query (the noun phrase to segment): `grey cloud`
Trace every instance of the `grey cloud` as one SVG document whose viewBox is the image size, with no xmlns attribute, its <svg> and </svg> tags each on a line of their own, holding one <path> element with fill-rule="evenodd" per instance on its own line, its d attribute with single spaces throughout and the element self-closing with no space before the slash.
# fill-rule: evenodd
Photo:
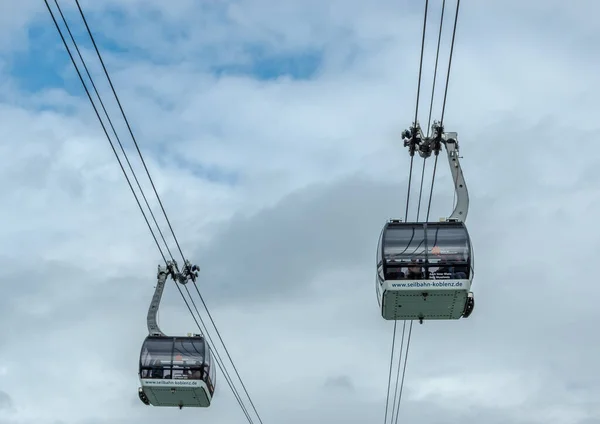
<svg viewBox="0 0 600 424">
<path fill-rule="evenodd" d="M 350 376 L 346 375 L 342 375 L 340 376 L 330 377 L 325 380 L 324 387 L 327 389 L 335 389 L 354 392 L 355 390 L 355 386 Z"/>
<path fill-rule="evenodd" d="M 586 387 L 591 394 L 599 389 L 587 378 L 600 352 L 593 344 L 595 308 L 594 295 L 566 302 L 551 277 L 565 278 L 564 270 L 532 268 L 532 261 L 543 264 L 549 259 L 539 256 L 539 249 L 553 242 L 565 247 L 565 234 L 543 229 L 553 222 L 535 210 L 535 219 L 519 220 L 519 214 L 527 205 L 519 205 L 515 211 L 510 201 L 537 194 L 539 207 L 551 210 L 561 206 L 552 198 L 549 202 L 543 197 L 552 194 L 553 186 L 542 189 L 539 182 L 526 177 L 532 174 L 525 159 L 520 158 L 507 180 L 495 183 L 492 176 L 506 165 L 473 164 L 479 156 L 476 148 L 469 160 L 473 184 L 472 195 L 473 207 L 469 222 L 477 253 L 475 290 L 478 297 L 477 310 L 471 319 L 455 323 L 427 323 L 415 333 L 402 415 L 430 423 L 440 422 L 439 415 L 468 423 L 500 416 L 504 423 L 530 424 L 532 419 L 518 420 L 497 410 L 454 412 L 410 400 L 411 387 L 420 379 L 447 372 L 447 363 L 437 359 L 460 354 L 464 360 L 454 362 L 454 368 L 464 373 L 496 367 L 552 370 L 548 379 Z M 201 288 L 206 286 L 218 307 L 233 289 L 241 291 L 232 298 L 236 302 L 265 302 L 291 295 L 309 305 L 306 288 L 311 279 L 318 280 L 328 271 L 349 267 L 362 269 L 360 277 L 347 285 L 354 292 L 373 285 L 374 250 L 381 226 L 386 219 L 403 214 L 404 194 L 400 183 L 384 183 L 356 176 L 330 184 L 307 188 L 290 195 L 272 208 L 247 218 L 237 218 L 217 236 L 211 248 L 197 254 L 202 268 Z M 96 318 L 102 310 L 109 310 L 112 320 L 104 324 L 105 331 L 122 319 L 139 319 L 141 328 L 152 285 L 146 278 L 113 280 L 101 285 L 102 275 L 81 281 L 82 270 L 59 263 L 46 263 L 47 269 L 34 270 L 29 277 L 36 285 L 13 285 L 16 293 L 12 300 L 36 294 L 63 312 L 49 317 L 58 325 L 68 325 L 70 321 Z M 341 415 L 322 404 L 318 411 L 305 412 L 305 418 L 321 423 Z M 366 410 L 348 412 L 349 423 L 381 414 L 381 409 L 360 404 Z M 553 261 L 581 259 L 581 250 L 560 249 L 549 254 Z M 447 212 L 452 197 L 441 189 L 434 205 L 436 211 Z M 100 333 L 93 337 L 95 343 L 107 342 L 100 351 L 106 356 L 118 341 Z M 572 218 L 583 206 L 564 211 L 566 219 L 561 225 L 576 233 L 578 227 Z M 79 290 L 75 298 L 58 300 L 51 297 L 57 291 Z M 115 362 L 112 366 L 134 375 L 135 359 L 130 362 Z M 376 314 L 375 295 L 360 307 Z M 140 341 L 123 345 L 134 359 Z M 536 240 L 535 256 L 523 241 L 524 237 Z M 239 270 L 233 279 L 230 266 L 232 257 Z M 41 318 L 27 326 L 28 332 L 44 322 Z M 487 192 L 492 188 L 503 202 L 493 200 Z M 361 383 L 353 379 L 357 393 L 361 393 Z M 538 280 L 548 285 L 541 295 Z M 16 271 L 8 276 L 16 282 L 20 276 Z M 478 179 L 488 179 L 490 184 L 478 185 Z M 590 294 L 597 292 L 591 285 L 585 289 Z M 15 335 L 27 333 L 22 326 Z M 441 345 L 448 351 L 439 354 Z M 558 383 L 556 393 L 564 390 Z M 523 255 L 514 257 L 515 249 Z M 368 340 L 376 343 L 372 334 Z M 585 167 L 576 172 L 587 172 Z M 380 349 L 389 349 L 386 343 Z M 294 266 L 298 271 L 289 273 Z"/>
<path fill-rule="evenodd" d="M 13 401 L 9 394 L 1 390 L 0 391 L 0 411 L 5 411 L 13 409 Z"/>
<path fill-rule="evenodd" d="M 417 422 L 425 424 L 444 424 L 460 422 L 466 424 L 479 424 L 483 422 L 491 424 L 535 424 L 539 421 L 535 419 L 520 419 L 517 411 L 504 411 L 493 408 L 474 408 L 465 412 L 449 410 L 437 407 L 432 399 L 428 401 L 414 403 L 402 402 L 399 415 L 398 422 Z M 343 398 L 335 399 L 328 403 L 323 400 L 319 405 L 311 408 L 299 416 L 291 415 L 287 421 L 293 424 L 310 423 L 324 424 L 334 422 L 341 422 L 355 424 L 377 421 L 383 421 L 385 406 L 385 402 L 366 402 L 360 399 L 361 394 L 359 389 L 355 396 L 349 399 L 347 394 Z M 391 416 L 391 402 L 388 412 L 388 421 Z"/>
<path fill-rule="evenodd" d="M 390 218 L 404 218 L 405 180 L 386 183 L 356 175 L 330 183 L 310 186 L 287 196 L 274 206 L 249 217 L 236 216 L 218 232 L 210 246 L 195 254 L 202 267 L 201 286 L 217 299 L 226 291 L 228 301 L 237 298 L 246 301 L 291 295 L 306 295 L 306 285 L 324 271 L 356 266 L 370 269 L 374 264 L 376 243 L 383 224 Z M 523 141 L 539 137 L 547 141 L 548 150 L 556 148 L 556 128 L 548 125 L 525 126 L 508 121 L 493 125 L 478 133 L 463 132 L 465 174 L 471 195 L 471 209 L 468 222 L 477 252 L 486 252 L 487 241 L 482 245 L 477 242 L 495 237 L 519 224 L 510 214 L 512 202 L 524 205 L 523 200 L 537 195 L 552 196 L 551 209 L 532 210 L 518 218 L 524 222 L 536 222 L 544 211 L 557 210 L 559 193 L 572 191 L 575 186 L 592 185 L 588 176 L 599 161 L 587 162 L 569 174 L 572 183 L 549 182 L 543 176 L 555 170 L 561 175 L 562 163 L 540 151 L 538 145 Z M 440 158 L 430 219 L 446 216 L 451 212 L 453 187 L 448 177 L 447 161 L 443 154 Z M 411 196 L 414 205 L 418 196 L 420 164 L 417 160 Z M 408 158 L 398 151 L 398 171 L 406 176 Z M 424 219 L 429 184 L 426 180 L 421 218 Z M 582 156 L 568 151 L 563 158 L 570 162 Z M 409 216 L 414 219 L 417 208 L 411 207 Z M 587 139 L 586 133 L 580 133 L 575 137 Z"/>
<path fill-rule="evenodd" d="M 581 420 L 577 423 L 580 424 L 598 424 L 600 423 L 600 419 L 598 418 L 588 418 Z"/>
<path fill-rule="evenodd" d="M 462 355 L 467 362 L 454 365 L 465 373 L 482 371 L 492 366 L 546 373 L 548 381 L 555 381 L 557 394 L 573 385 L 584 385 L 590 393 L 598 392 L 598 387 L 587 378 L 600 353 L 598 345 L 593 342 L 595 331 L 595 297 L 581 297 L 565 302 L 558 280 L 567 278 L 562 269 L 547 265 L 562 260 L 583 260 L 581 272 L 592 271 L 583 258 L 591 258 L 597 250 L 593 238 L 584 244 L 590 248 L 585 254 L 580 250 L 547 249 L 554 245 L 564 246 L 575 240 L 579 225 L 572 218 L 585 211 L 586 205 L 572 204 L 565 210 L 560 198 L 579 187 L 578 176 L 586 176 L 597 162 L 592 157 L 574 171 L 561 171 L 573 179 L 561 190 L 561 179 L 551 182 L 536 177 L 549 159 L 535 154 L 536 146 L 525 144 L 522 149 L 523 154 L 510 163 L 511 153 L 503 150 L 496 152 L 497 163 L 477 163 L 477 157 L 484 157 L 485 145 L 472 148 L 467 181 L 473 181 L 471 194 L 472 206 L 469 224 L 476 250 L 476 312 L 470 319 L 459 323 L 427 323 L 416 330 L 427 333 L 412 347 L 411 366 L 417 371 L 409 379 L 444 373 L 444 363 L 431 361 L 442 345 Z M 377 183 L 357 176 L 329 185 L 308 188 L 290 196 L 271 209 L 233 223 L 214 239 L 213 252 L 198 253 L 204 265 L 203 283 L 214 299 L 229 297 L 238 302 L 272 301 L 274 297 L 293 296 L 298 300 L 308 295 L 307 283 L 328 271 L 353 266 L 364 269 L 364 278 L 346 286 L 349 290 L 358 290 L 359 284 L 371 286 L 376 241 L 383 222 L 402 209 L 403 193 L 399 193 L 398 184 Z M 526 139 L 550 137 L 555 128 L 513 126 L 507 134 L 512 143 L 518 133 Z M 478 416 L 497 416 L 498 411 L 463 412 L 455 418 L 475 423 Z M 451 197 L 440 190 L 439 196 L 433 206 L 438 211 L 445 211 Z M 545 229 L 553 225 L 555 212 L 564 215 L 560 231 L 549 232 Z M 233 258 L 242 278 L 231 278 L 228 258 Z M 504 422 L 529 423 L 532 419 L 500 416 Z M 587 279 L 584 283 L 589 294 L 599 292 Z M 493 178 L 499 173 L 506 175 L 504 181 Z M 570 403 L 555 396 L 557 404 Z M 544 400 L 534 403 L 543 410 Z M 307 252 L 300 261 L 297 252 Z M 298 271 L 284 274 L 295 266 Z M 376 309 L 374 300 L 367 306 Z M 547 286 L 540 293 L 540 284 Z M 457 341 L 470 340 L 466 345 Z M 338 249 L 330 249 L 338 242 Z"/>
<path fill-rule="evenodd" d="M 399 200 L 402 196 L 396 185 L 381 184 L 358 177 L 331 184 L 304 189 L 288 196 L 275 206 L 248 218 L 235 216 L 229 225 L 218 234 L 208 249 L 197 254 L 203 270 L 202 284 L 217 297 L 247 301 L 261 299 L 268 301 L 283 296 L 306 296 L 306 285 L 324 271 L 359 265 L 372 266 L 377 242 L 382 226 L 394 209 L 400 214 L 402 209 Z"/>
<path fill-rule="evenodd" d="M 414 328 L 400 421 L 439 423 L 536 424 L 541 421 L 564 424 L 570 415 L 575 424 L 598 424 L 598 370 L 597 301 L 600 291 L 595 279 L 599 243 L 593 218 L 600 206 L 594 124 L 585 131 L 571 128 L 579 124 L 569 116 L 587 113 L 574 95 L 565 93 L 578 78 L 590 87 L 586 95 L 593 99 L 593 80 L 567 67 L 552 74 L 551 81 L 561 80 L 561 87 L 546 87 L 521 58 L 529 54 L 506 37 L 507 29 L 516 41 L 525 40 L 514 19 L 488 19 L 490 7 L 482 3 L 462 8 L 473 20 L 462 20 L 451 83 L 467 91 L 450 93 L 449 130 L 459 130 L 472 205 L 468 223 L 476 251 L 476 311 L 470 319 L 456 322 L 428 322 Z M 210 245 L 192 255 L 202 267 L 200 288 L 207 292 L 229 347 L 236 350 L 236 365 L 245 366 L 252 354 L 276 361 L 259 340 L 301 341 L 313 362 L 290 362 L 290 370 L 318 365 L 323 359 L 318 346 L 298 335 L 299 328 L 316 332 L 349 333 L 362 344 L 356 350 L 332 343 L 330 354 L 362 355 L 370 351 L 382 352 L 380 361 L 362 362 L 351 370 L 323 371 L 305 387 L 293 381 L 274 383 L 263 377 L 246 383 L 262 388 L 259 409 L 268 422 L 307 423 L 364 423 L 382 419 L 391 326 L 379 319 L 374 292 L 375 246 L 381 227 L 387 218 L 404 216 L 405 179 L 376 172 L 372 179 L 356 175 L 298 190 L 272 207 L 248 217 L 241 214 L 223 226 Z M 7 374 L 17 389 L 45 392 L 48 409 L 69 392 L 74 399 L 90 385 L 111 387 L 92 398 L 75 400 L 73 410 L 53 412 L 69 424 L 131 423 L 198 422 L 239 422 L 243 419 L 220 374 L 218 394 L 211 410 L 168 410 L 143 406 L 135 396 L 138 349 L 145 332 L 144 318 L 154 279 L 154 259 L 141 261 L 140 275 L 120 274 L 113 267 L 102 270 L 76 263 L 49 261 L 46 252 L 54 252 L 52 236 L 40 238 L 39 243 L 48 243 L 44 252 L 34 256 L 38 262 L 1 258 L 2 287 L 9 287 L 9 295 L 0 299 L 0 322 L 9 322 L 8 336 L 0 338 L 1 353 L 24 355 L 13 364 L 16 371 L 25 363 L 38 363 L 46 369 L 26 375 Z M 392 12 L 382 24 L 380 8 L 365 15 L 366 22 L 356 23 L 357 10 L 346 2 L 339 2 L 348 13 L 339 20 L 352 22 L 355 33 L 376 40 L 398 33 L 407 34 L 418 21 L 404 28 Z M 243 305 L 261 313 L 278 304 L 271 321 L 280 321 L 285 307 L 303 306 L 299 326 L 288 332 L 265 321 L 234 322 L 229 315 Z M 279 32 L 289 24 L 285 19 L 243 14 L 254 19 L 251 26 L 234 34 L 212 34 L 205 42 L 239 37 L 259 25 Z M 323 298 L 315 298 L 314 284 L 334 299 L 349 299 L 328 323 L 313 316 Z M 443 169 L 437 182 L 434 219 L 450 212 L 452 187 Z M 191 71 L 188 76 L 164 67 L 160 72 L 166 80 L 177 78 L 164 93 L 189 91 L 199 79 Z M 281 16 L 293 15 L 295 44 L 309 44 L 324 33 L 334 41 L 340 28 L 312 32 L 307 42 L 300 39 L 306 23 L 279 4 Z M 165 54 L 174 54 L 167 39 L 155 45 L 155 24 L 144 24 L 146 32 L 136 25 L 124 29 Z M 554 63 L 565 62 L 564 45 L 583 36 L 574 30 L 565 37 L 558 56 L 548 47 L 537 66 L 551 73 Z M 414 47 L 403 47 L 366 68 L 402 69 Z M 7 240 L 5 249 L 20 255 L 39 242 L 26 230 L 18 240 Z M 177 294 L 165 297 L 164 321 L 172 312 L 190 320 Z M 153 133 L 146 121 L 168 122 L 160 107 L 148 118 L 144 100 L 139 103 L 140 122 Z M 259 119 L 240 110 L 226 126 L 239 130 L 233 138 L 247 139 L 240 121 Z M 263 145 L 265 151 L 308 150 L 300 141 Z M 13 178 L 36 188 L 44 181 L 25 172 L 14 172 Z M 53 371 L 59 370 L 65 387 L 47 393 Z M 230 112 L 232 102 L 246 97 L 233 85 L 228 100 L 217 94 Z M 395 148 L 399 175 L 406 176 L 407 157 Z M 339 119 L 334 104 L 317 116 L 328 121 Z M 513 406 L 506 399 L 523 386 L 530 390 Z M 330 272 L 351 270 L 349 280 L 331 282 Z M 189 57 L 195 36 L 174 46 Z M 513 90 L 520 95 L 500 103 L 494 93 Z M 272 129 L 270 109 L 255 108 L 268 119 L 258 124 Z M 481 50 L 491 40 L 511 54 L 499 55 L 495 49 Z M 295 131 L 293 119 L 276 118 L 286 131 Z M 515 375 L 513 385 L 497 386 L 502 374 Z M 250 161 L 233 146 L 226 144 L 226 154 Z M 479 62 L 460 61 L 464 51 L 478 55 Z M 478 78 L 485 77 L 494 82 L 489 91 L 482 90 Z M 56 173 L 58 186 L 78 173 Z M 223 124 L 223 112 L 212 103 L 215 122 Z M 537 31 L 532 45 L 539 49 L 546 34 Z M 551 32 L 563 16 L 555 12 L 556 23 L 541 19 Z M 169 130 L 158 128 L 166 138 L 182 129 L 175 124 Z M 201 121 L 202 111 L 188 109 L 189 119 Z M 544 94 L 540 99 L 528 92 L 532 84 Z M 390 93 L 398 88 L 387 79 L 381 83 Z M 472 117 L 479 110 L 486 111 L 483 123 Z M 199 201 L 189 209 L 200 215 L 203 204 Z M 81 186 L 71 185 L 68 195 L 77 196 Z M 575 62 L 589 64 L 598 59 L 585 56 Z M 460 401 L 452 401 L 451 391 L 464 393 Z M 313 5 L 300 2 L 296 7 L 305 11 Z M 74 416 L 98 416 L 92 421 L 69 417 Z M 334 26 L 324 14 L 316 20 Z M 594 12 L 579 17 L 595 22 Z M 506 107 L 513 111 L 505 114 L 491 112 Z M 461 384 L 448 388 L 442 379 Z M 317 91 L 335 97 L 325 86 Z M 545 112 L 551 118 L 534 123 Z M 94 255 L 106 255 L 104 244 Z M 150 84 L 158 75 L 148 70 Z M 254 40 L 272 37 L 254 33 Z M 291 394 L 293 386 L 298 386 L 299 397 Z M 333 283 L 345 285 L 338 294 Z M 532 14 L 518 17 L 530 23 Z M 519 74 L 524 82 L 510 83 Z M 375 105 L 375 97 L 361 102 Z M 268 98 L 262 90 L 253 96 Z M 137 241 L 130 246 L 139 255 Z M 208 35 L 200 24 L 195 30 Z M 61 237 L 73 237 L 64 229 Z"/>
<path fill-rule="evenodd" d="M 58 327 L 73 321 L 74 317 L 79 320 L 85 319 L 115 301 L 126 304 L 133 296 L 146 294 L 151 283 L 142 278 L 132 279 L 127 277 L 117 278 L 107 283 L 104 276 L 89 275 L 81 264 L 55 261 L 47 261 L 30 263 L 0 258 L 0 266 L 7 270 L 3 276 L 3 285 L 11 288 L 11 297 L 0 297 L 0 314 L 7 317 L 19 314 L 23 319 L 8 326 L 9 334 L 15 328 L 15 334 L 27 333 L 39 325 L 46 327 L 50 321 Z M 127 286 L 127 292 L 117 293 L 117 288 Z"/>
</svg>

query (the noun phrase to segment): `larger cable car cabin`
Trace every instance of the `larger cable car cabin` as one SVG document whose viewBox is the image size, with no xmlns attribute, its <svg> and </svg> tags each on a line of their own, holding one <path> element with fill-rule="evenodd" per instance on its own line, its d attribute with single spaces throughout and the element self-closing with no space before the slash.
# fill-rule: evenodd
<svg viewBox="0 0 600 424">
<path fill-rule="evenodd" d="M 474 298 L 470 291 L 473 275 L 473 252 L 468 232 L 463 222 L 442 222 L 436 223 L 402 222 L 398 220 L 390 220 L 383 228 L 378 242 L 376 287 L 379 304 L 383 318 L 387 320 L 447 320 L 468 317 L 473 310 Z"/>
<path fill-rule="evenodd" d="M 427 159 L 433 152 L 437 156 L 443 144 L 445 146 L 456 195 L 456 204 L 451 216 L 438 222 L 403 222 L 399 220 L 390 220 L 384 227 L 380 236 L 377 251 L 376 292 L 382 317 L 387 320 L 419 320 L 422 324 L 425 319 L 444 320 L 467 318 L 474 310 L 474 296 L 470 290 L 474 274 L 472 245 L 465 223 L 469 206 L 469 196 L 459 160 L 457 132 L 445 132 L 439 123 L 433 122 L 433 137 L 425 137 L 417 122 L 411 129 L 404 132 L 405 146 L 409 146 L 411 157 L 418 150 L 420 156 Z"/>
<path fill-rule="evenodd" d="M 164 334 L 160 329 L 157 322 L 157 314 L 165 284 L 168 276 L 172 277 L 176 284 L 186 284 L 190 280 L 194 282 L 199 268 L 186 261 L 183 273 L 178 272 L 176 261 L 167 262 L 167 267 L 158 267 L 157 283 L 147 316 L 148 335 L 142 345 L 139 364 L 139 377 L 141 386 L 138 390 L 139 399 L 145 404 L 162 407 L 210 407 L 215 389 L 216 370 L 213 364 L 211 352 L 208 344 L 203 336 L 190 334 L 186 337 L 171 337 Z"/>
<path fill-rule="evenodd" d="M 141 386 L 139 393 L 142 402 L 148 405 L 168 407 L 209 407 L 214 393 L 215 370 L 211 360 L 210 350 L 203 336 L 196 335 L 189 337 L 148 336 L 143 343 L 140 355 L 139 374 Z"/>
</svg>

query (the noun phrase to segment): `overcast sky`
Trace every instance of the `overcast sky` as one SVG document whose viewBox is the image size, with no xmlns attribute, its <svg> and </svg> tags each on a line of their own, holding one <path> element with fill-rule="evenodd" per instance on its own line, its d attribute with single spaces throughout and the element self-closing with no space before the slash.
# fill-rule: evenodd
<svg viewBox="0 0 600 424">
<path fill-rule="evenodd" d="M 375 250 L 380 229 L 388 218 L 403 217 L 410 161 L 400 135 L 414 118 L 423 10 L 423 1 L 277 0 L 80 0 L 184 253 L 202 268 L 198 285 L 265 424 L 377 423 L 383 421 L 393 323 L 381 319 L 375 293 Z M 458 132 L 471 205 L 467 222 L 475 250 L 475 311 L 469 319 L 414 325 L 399 422 L 429 424 L 600 424 L 600 335 L 598 331 L 600 286 L 596 280 L 600 229 L 595 222 L 600 207 L 597 99 L 600 95 L 598 2 L 590 0 L 462 1 L 445 117 L 446 130 Z M 146 333 L 146 313 L 161 258 L 42 0 L 0 0 L 0 304 L 0 424 L 242 423 L 246 421 L 220 371 L 213 404 L 208 410 L 147 407 L 137 399 L 139 350 Z M 60 2 L 147 194 L 156 202 L 73 1 Z M 167 286 L 159 321 L 166 334 L 194 332 L 194 323 L 173 284 Z M 441 0 L 431 0 L 419 120 L 427 120 Z M 453 189 L 446 160 L 438 165 L 431 218 L 436 220 L 452 211 Z M 448 0 L 440 64 L 447 64 L 455 1 Z M 417 163 L 412 199 L 416 199 L 421 163 Z M 441 95 L 434 104 L 434 118 L 439 118 Z"/>
</svg>

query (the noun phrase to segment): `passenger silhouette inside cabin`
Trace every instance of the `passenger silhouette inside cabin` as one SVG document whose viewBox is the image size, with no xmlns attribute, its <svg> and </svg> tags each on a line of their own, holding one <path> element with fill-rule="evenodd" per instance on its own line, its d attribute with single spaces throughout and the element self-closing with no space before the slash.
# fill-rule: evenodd
<svg viewBox="0 0 600 424">
<path fill-rule="evenodd" d="M 431 261 L 427 261 L 415 257 L 411 258 L 409 262 L 399 261 L 402 263 L 391 264 L 385 273 L 385 279 L 390 280 L 419 280 L 430 279 L 434 280 L 453 279 L 469 279 L 469 268 L 468 261 L 460 254 L 446 254 L 444 255 L 436 254 L 431 257 Z"/>
<path fill-rule="evenodd" d="M 417 260 L 416 258 L 412 258 L 411 261 L 411 265 L 408 266 L 407 279 L 415 280 L 417 279 L 421 279 L 425 278 L 422 266 L 419 264 L 424 263 L 422 259 Z"/>
<path fill-rule="evenodd" d="M 190 370 L 190 378 L 193 379 L 202 379 L 204 365 L 202 364 L 198 361 L 196 361 L 192 368 Z"/>
<path fill-rule="evenodd" d="M 396 280 L 405 279 L 406 277 L 405 271 L 404 273 L 402 270 L 402 268 L 397 268 L 397 270 L 388 272 L 389 279 Z"/>
<path fill-rule="evenodd" d="M 162 364 L 160 360 L 157 359 L 152 362 L 151 378 L 157 378 L 162 379 L 164 375 L 164 369 Z"/>
<path fill-rule="evenodd" d="M 195 361 L 191 364 L 184 363 L 184 369 L 182 377 L 186 379 L 199 379 L 197 380 L 203 379 L 204 369 L 206 365 L 199 361 Z"/>
<path fill-rule="evenodd" d="M 438 278 L 467 279 L 468 265 L 460 264 L 455 264 L 458 262 L 465 262 L 461 255 L 455 254 L 451 254 L 444 257 L 440 262 L 441 266 L 437 269 L 435 273 Z"/>
</svg>

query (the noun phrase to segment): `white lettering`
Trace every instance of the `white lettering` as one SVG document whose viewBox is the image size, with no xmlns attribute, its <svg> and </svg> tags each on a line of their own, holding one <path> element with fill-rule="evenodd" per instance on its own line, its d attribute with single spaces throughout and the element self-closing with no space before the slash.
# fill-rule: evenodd
<svg viewBox="0 0 600 424">
<path fill-rule="evenodd" d="M 201 381 L 197 380 L 172 380 L 150 379 L 143 380 L 143 385 L 149 385 L 172 386 L 199 386 Z"/>
<path fill-rule="evenodd" d="M 445 280 L 441 281 L 413 281 L 405 283 L 392 283 L 390 287 L 397 288 L 425 288 L 448 287 L 453 287 L 460 288 L 465 286 L 465 283 L 462 281 L 450 281 Z"/>
</svg>

